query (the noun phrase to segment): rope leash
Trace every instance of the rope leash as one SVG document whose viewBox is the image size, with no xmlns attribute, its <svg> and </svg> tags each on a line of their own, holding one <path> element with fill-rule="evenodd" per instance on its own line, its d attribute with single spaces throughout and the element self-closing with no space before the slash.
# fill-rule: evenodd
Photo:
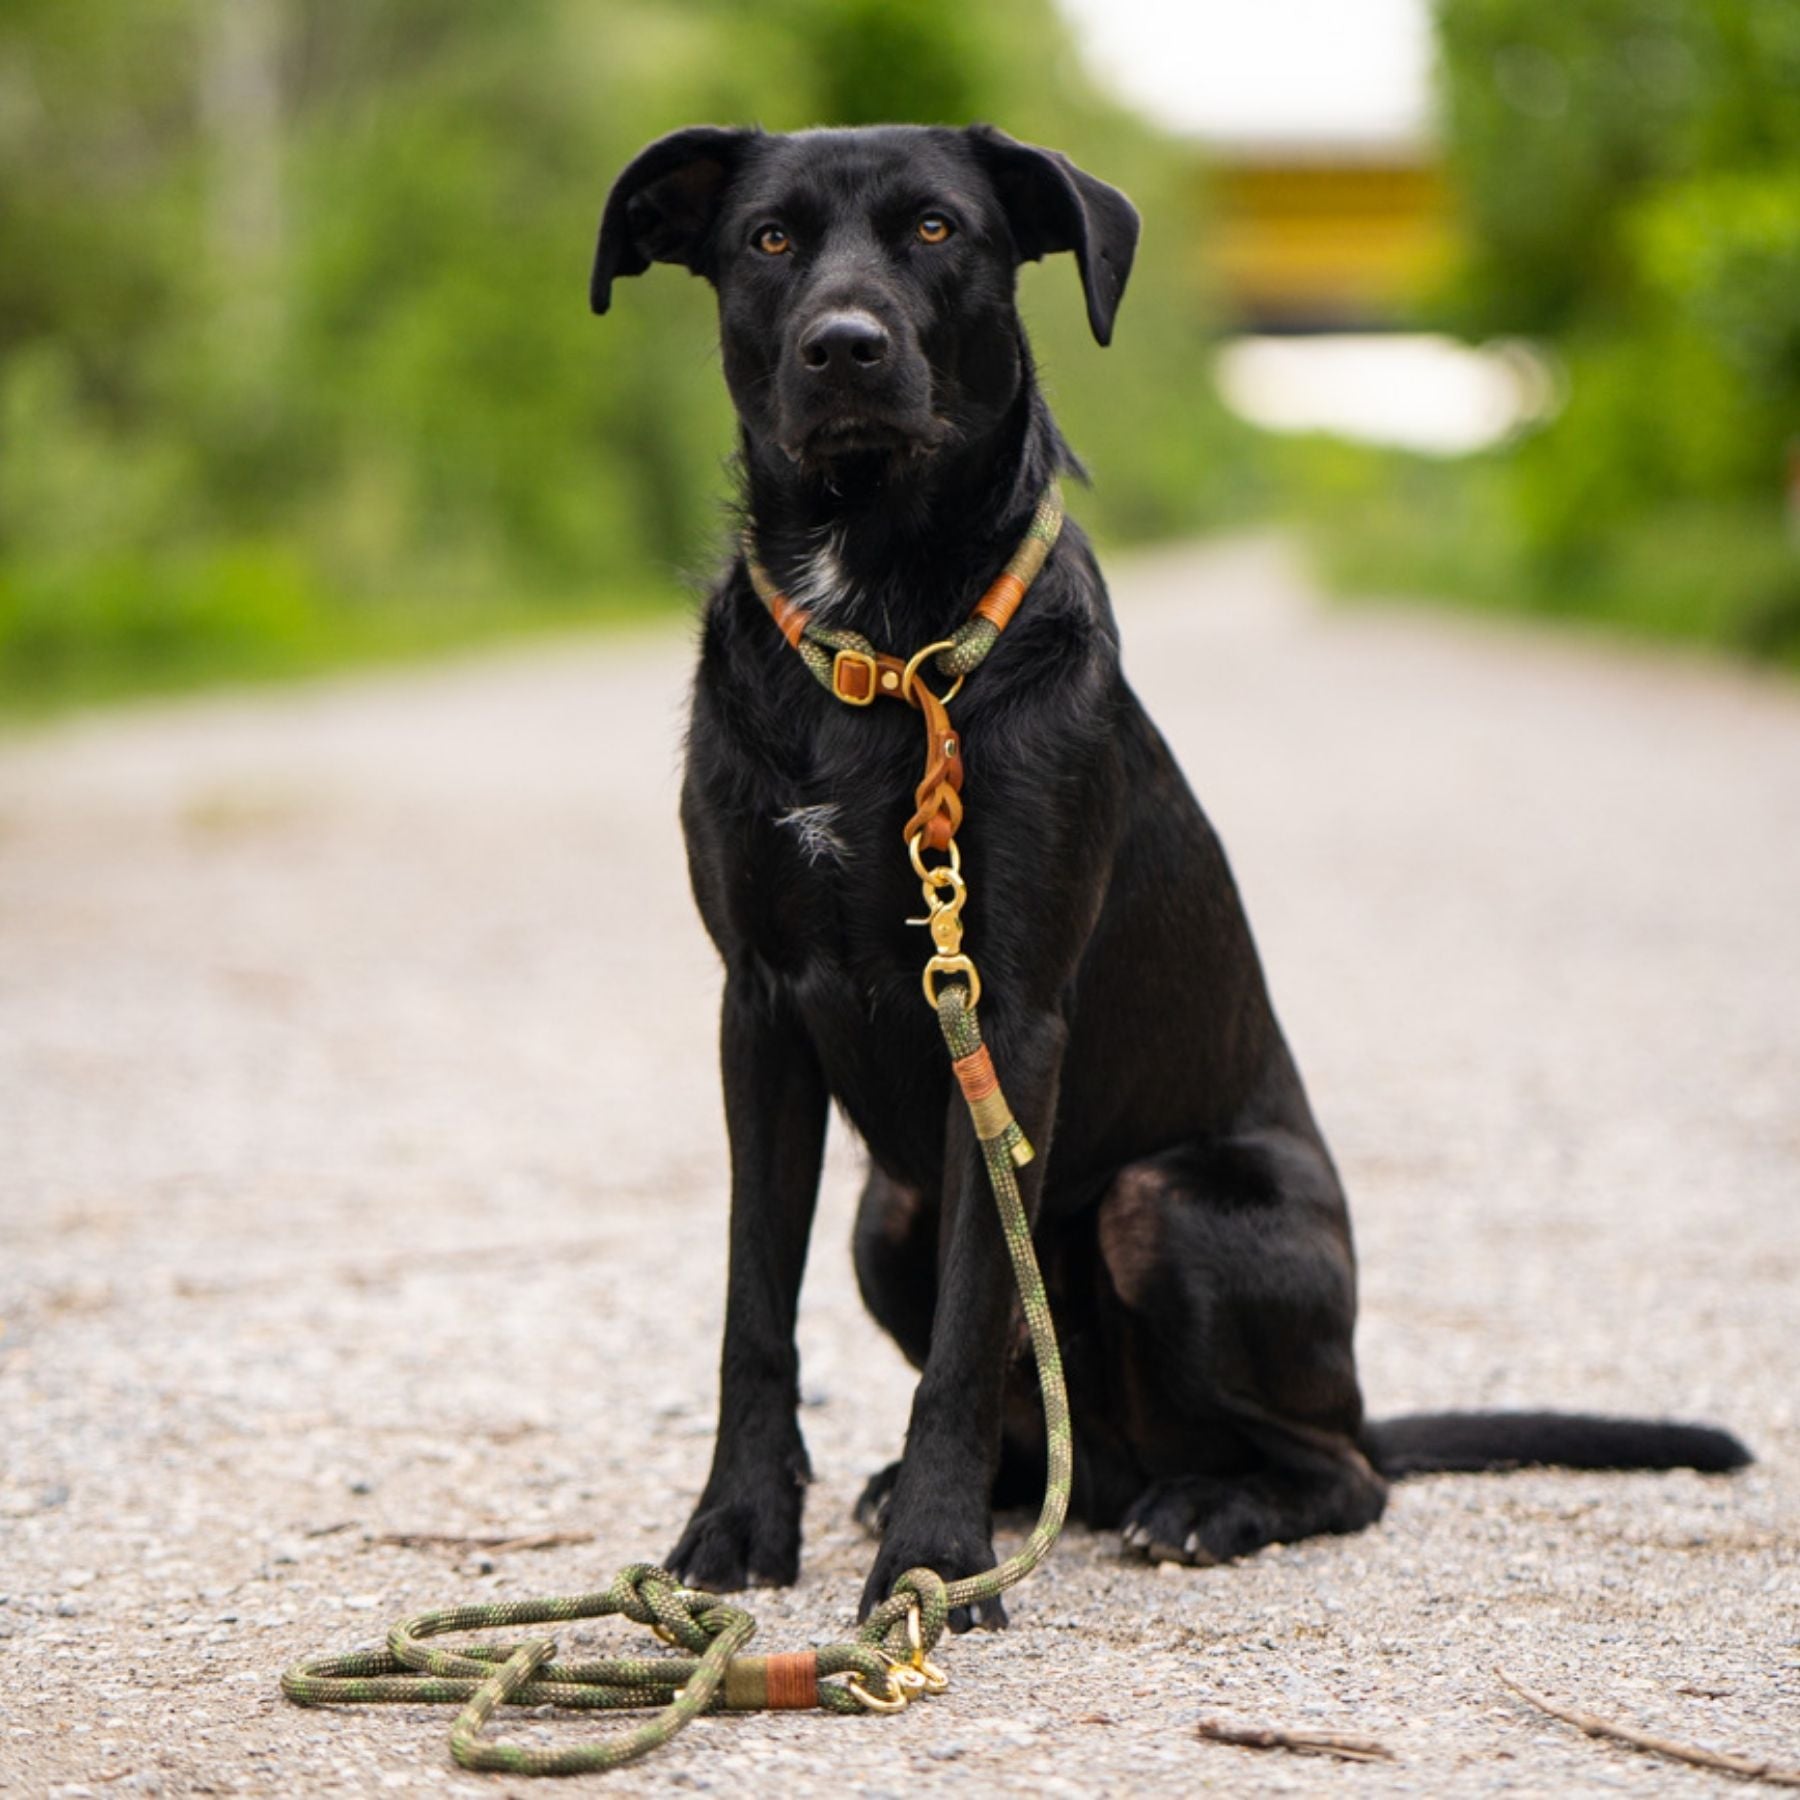
<svg viewBox="0 0 1800 1800">
<path fill-rule="evenodd" d="M 1037 1365 L 1048 1447 L 1046 1491 L 1037 1523 L 1021 1548 L 996 1569 L 948 1583 L 929 1568 L 907 1570 L 853 1639 L 802 1652 L 764 1656 L 742 1654 L 756 1628 L 752 1615 L 720 1597 L 686 1589 L 666 1570 L 642 1562 L 621 1569 L 608 1589 L 590 1593 L 438 1610 L 395 1624 L 383 1650 L 304 1658 L 280 1677 L 283 1695 L 301 1705 L 394 1703 L 462 1705 L 449 1737 L 452 1757 L 463 1768 L 533 1777 L 601 1772 L 632 1762 L 663 1746 L 703 1712 L 790 1709 L 892 1713 L 949 1685 L 931 1658 L 953 1608 L 993 1600 L 1027 1576 L 1046 1557 L 1064 1524 L 1072 1487 L 1072 1433 L 1059 1351 L 1016 1172 L 1034 1153 L 1001 1092 L 978 1022 L 979 974 L 960 946 L 968 891 L 953 831 L 962 818 L 960 745 L 948 725 L 946 706 L 965 676 L 991 649 L 1053 546 L 1062 521 L 1060 497 L 1052 485 L 1016 555 L 954 639 L 928 646 L 906 663 L 880 655 L 855 633 L 824 633 L 786 600 L 750 555 L 757 592 L 821 684 L 850 705 L 865 705 L 883 692 L 917 707 L 926 716 L 927 768 L 907 830 L 908 850 L 924 894 L 934 950 L 922 974 L 982 1151 Z M 456 1632 L 614 1616 L 648 1627 L 678 1654 L 563 1663 L 551 1637 L 441 1648 L 428 1641 Z M 542 1749 L 484 1736 L 495 1710 L 507 1704 L 597 1710 L 661 1710 L 629 1732 L 560 1749 Z M 929 656 L 957 684 L 943 697 L 930 693 L 917 671 Z M 948 855 L 945 864 L 926 864 L 927 849 Z"/>
</svg>

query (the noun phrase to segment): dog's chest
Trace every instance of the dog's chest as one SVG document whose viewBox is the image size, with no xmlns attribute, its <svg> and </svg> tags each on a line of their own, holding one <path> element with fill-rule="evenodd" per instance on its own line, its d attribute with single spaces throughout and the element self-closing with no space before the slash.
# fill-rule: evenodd
<svg viewBox="0 0 1800 1800">
<path fill-rule="evenodd" d="M 747 721 L 720 707 L 698 707 L 690 747 L 685 813 L 703 909 L 723 949 L 739 938 L 771 967 L 784 970 L 815 961 L 862 961 L 887 920 L 904 918 L 916 893 L 903 837 L 923 756 L 918 716 L 898 707 L 852 708 L 809 684 L 788 683 Z"/>
<path fill-rule="evenodd" d="M 828 874 L 846 870 L 856 858 L 859 851 L 847 802 L 840 799 L 824 800 L 798 800 L 794 804 L 778 807 L 769 820 L 778 838 L 777 848 L 798 857 L 807 869 Z"/>
<path fill-rule="evenodd" d="M 917 883 L 910 875 L 902 828 L 914 805 L 905 766 L 873 744 L 863 756 L 827 758 L 804 777 L 775 784 L 748 837 L 752 881 L 782 901 L 760 920 L 766 946 L 782 961 L 823 962 L 860 983 L 885 975 L 905 932 L 894 928 L 910 910 Z"/>
<path fill-rule="evenodd" d="M 825 742 L 795 770 L 750 784 L 753 808 L 740 813 L 725 865 L 695 883 L 709 927 L 729 961 L 745 957 L 778 985 L 805 1025 L 830 1091 L 889 1168 L 923 1179 L 930 1172 L 943 1117 L 945 1078 L 934 1015 L 922 997 L 919 972 L 931 946 L 924 930 L 906 921 L 924 910 L 901 830 L 913 808 L 919 757 L 917 716 L 894 709 L 888 728 L 856 712 L 833 724 Z"/>
</svg>

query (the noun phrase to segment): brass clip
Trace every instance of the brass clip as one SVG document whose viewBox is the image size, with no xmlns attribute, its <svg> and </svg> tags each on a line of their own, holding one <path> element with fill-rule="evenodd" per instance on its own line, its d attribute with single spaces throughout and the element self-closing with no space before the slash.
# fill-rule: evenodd
<svg viewBox="0 0 1800 1800">
<path fill-rule="evenodd" d="M 929 918 L 921 921 L 908 921 L 928 925 L 937 951 L 940 955 L 955 956 L 961 952 L 962 927 L 958 905 L 952 904 L 934 909 Z"/>
<path fill-rule="evenodd" d="M 844 1684 L 848 1690 L 866 1710 L 881 1713 L 894 1713 L 904 1710 L 910 1697 L 906 1688 L 889 1674 L 889 1685 L 892 1697 L 879 1696 L 866 1686 L 860 1671 L 852 1670 L 846 1675 Z"/>
<path fill-rule="evenodd" d="M 981 991 L 981 982 L 979 974 L 971 960 L 964 954 L 938 954 L 930 958 L 922 973 L 922 986 L 928 1003 L 935 1011 L 938 1005 L 938 998 L 934 985 L 934 978 L 950 975 L 959 975 L 966 978 L 969 986 L 968 1004 L 971 1008 L 978 1004 Z"/>
<path fill-rule="evenodd" d="M 924 861 L 924 833 L 915 831 L 908 841 L 909 856 L 915 872 L 927 886 L 940 885 L 945 876 L 960 876 L 961 868 L 960 850 L 953 836 L 945 847 L 948 863 L 929 867 Z"/>
<path fill-rule="evenodd" d="M 964 976 L 969 983 L 969 1006 L 977 1004 L 981 989 L 980 976 L 961 948 L 963 928 L 960 914 L 967 900 L 967 886 L 961 874 L 961 856 L 953 836 L 946 847 L 947 863 L 927 866 L 923 858 L 923 835 L 917 832 L 909 841 L 909 852 L 915 871 L 919 876 L 928 911 L 924 917 L 905 921 L 929 928 L 937 951 L 929 960 L 921 977 L 927 1002 L 936 1010 L 935 977 L 953 974 Z"/>
<path fill-rule="evenodd" d="M 949 867 L 932 869 L 921 884 L 928 911 L 925 916 L 907 919 L 906 924 L 929 928 L 938 954 L 954 956 L 960 952 L 963 928 L 960 915 L 967 899 L 966 885 L 959 874 Z M 942 897 L 947 889 L 949 898 Z"/>
<path fill-rule="evenodd" d="M 932 1663 L 926 1655 L 923 1643 L 920 1610 L 916 1605 L 909 1608 L 907 1616 L 907 1629 L 912 1670 L 928 1694 L 937 1694 L 946 1690 L 949 1684 L 948 1675 Z"/>
</svg>

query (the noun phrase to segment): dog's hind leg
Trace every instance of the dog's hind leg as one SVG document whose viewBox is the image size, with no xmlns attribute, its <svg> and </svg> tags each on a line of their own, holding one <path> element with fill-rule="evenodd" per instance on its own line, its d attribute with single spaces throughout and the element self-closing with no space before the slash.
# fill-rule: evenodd
<svg viewBox="0 0 1800 1800">
<path fill-rule="evenodd" d="M 1362 1411 L 1351 1345 L 1355 1306 L 1354 1265 L 1341 1193 L 1325 1152 L 1299 1131 L 1255 1131 L 1124 1170 L 1102 1203 L 1097 1228 L 1116 1390 L 1130 1399 L 1124 1429 L 1147 1480 L 1120 1520 L 1127 1548 L 1165 1559 L 1209 1564 L 1247 1554 L 1266 1544 L 1364 1528 L 1381 1515 L 1387 1486 L 1356 1446 Z"/>
<path fill-rule="evenodd" d="M 861 1294 L 873 1318 L 888 1332 L 914 1368 L 922 1368 L 927 1356 L 936 1301 L 939 1211 L 917 1187 L 904 1184 L 873 1164 L 860 1200 L 853 1237 L 854 1265 Z M 897 1459 L 870 1477 L 853 1508 L 856 1521 L 877 1537 L 884 1531 L 900 1464 Z"/>
<path fill-rule="evenodd" d="M 922 1369 L 927 1356 L 936 1302 L 940 1212 L 918 1188 L 909 1186 L 872 1167 L 860 1201 L 853 1241 L 855 1266 L 862 1297 L 875 1320 L 891 1335 L 909 1362 Z M 1007 1423 L 992 1500 L 996 1507 L 1035 1506 L 1043 1494 L 1045 1463 L 1039 1395 L 1034 1367 L 1027 1356 L 1010 1374 L 1007 1397 Z M 871 1535 L 883 1535 L 901 1466 L 897 1459 L 871 1476 L 855 1504 L 852 1515 Z M 1016 1441 L 1012 1430 L 1016 1419 L 1023 1422 Z"/>
<path fill-rule="evenodd" d="M 1131 1507 L 1122 1533 L 1126 1547 L 1151 1559 L 1204 1565 L 1234 1560 L 1271 1544 L 1292 1542 L 1312 1536 L 1359 1531 L 1378 1520 L 1384 1508 L 1386 1487 L 1372 1470 L 1347 1465 L 1339 1469 L 1302 1473 L 1272 1467 L 1240 1477 L 1194 1476 L 1169 1478 L 1152 1483 Z"/>
<path fill-rule="evenodd" d="M 918 1188 L 900 1182 L 873 1165 L 859 1203 L 853 1238 L 854 1266 L 862 1298 L 876 1322 L 891 1335 L 914 1368 L 922 1368 L 927 1357 L 936 1302 L 939 1210 Z"/>
</svg>

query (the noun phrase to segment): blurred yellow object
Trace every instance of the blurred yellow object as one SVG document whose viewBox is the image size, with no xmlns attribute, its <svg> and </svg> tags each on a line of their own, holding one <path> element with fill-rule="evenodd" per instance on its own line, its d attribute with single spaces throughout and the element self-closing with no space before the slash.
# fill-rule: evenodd
<svg viewBox="0 0 1800 1800">
<path fill-rule="evenodd" d="M 1227 310 L 1245 323 L 1267 329 L 1319 329 L 1404 323 L 1421 292 L 1447 267 L 1453 246 L 1449 204 L 1442 175 L 1427 151 L 1227 146 L 1216 151 L 1211 171 L 1213 229 L 1195 254 L 1204 255 Z"/>
</svg>

